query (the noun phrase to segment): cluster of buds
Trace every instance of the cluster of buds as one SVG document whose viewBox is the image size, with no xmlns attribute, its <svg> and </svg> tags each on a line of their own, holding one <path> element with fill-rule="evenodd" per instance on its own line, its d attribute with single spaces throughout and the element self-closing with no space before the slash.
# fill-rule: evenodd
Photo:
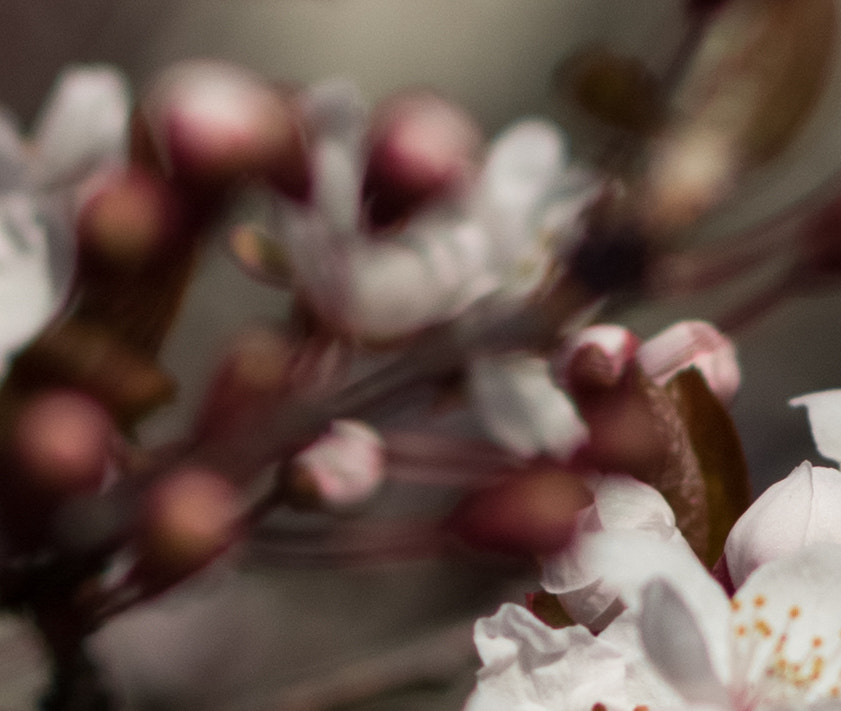
<svg viewBox="0 0 841 711">
<path fill-rule="evenodd" d="M 788 3 L 736 0 L 689 4 L 687 39 L 667 76 L 657 80 L 628 59 L 600 50 L 569 64 L 569 84 L 585 110 L 621 131 L 619 146 L 600 167 L 575 167 L 563 132 L 548 120 L 521 120 L 490 143 L 465 110 L 426 89 L 392 95 L 370 113 L 354 86 L 336 81 L 305 89 L 277 84 L 224 62 L 190 61 L 162 72 L 123 116 L 126 153 L 75 187 L 72 215 L 75 270 L 61 302 L 40 331 L 14 354 L 0 392 L 1 522 L 0 601 L 31 613 L 47 640 L 58 670 L 49 709 L 77 708 L 84 684 L 84 637 L 115 614 L 176 584 L 210 563 L 276 507 L 317 508 L 346 516 L 360 510 L 390 476 L 414 476 L 467 490 L 444 521 L 420 531 L 438 537 L 432 550 L 454 533 L 473 546 L 529 556 L 557 555 L 591 520 L 614 520 L 599 494 L 600 476 L 627 474 L 660 490 L 694 551 L 712 566 L 748 500 L 746 467 L 726 408 L 740 381 L 731 340 L 705 322 L 686 322 L 644 342 L 618 326 L 582 327 L 615 298 L 699 289 L 754 267 L 766 256 L 745 251 L 685 256 L 675 241 L 722 201 L 744 173 L 781 150 L 817 100 L 834 42 L 833 2 Z M 227 250 L 247 274 L 278 287 L 278 324 L 243 332 L 221 361 L 184 438 L 151 449 L 135 441 L 137 425 L 176 392 L 157 359 L 210 234 L 228 224 L 236 205 L 257 199 L 265 218 L 226 228 Z M 835 270 L 837 205 L 832 203 L 798 231 L 796 274 Z M 484 440 L 423 430 L 444 398 L 470 409 L 487 434 Z M 388 422 L 408 402 L 419 421 L 417 431 L 394 430 Z M 77 151 L 98 159 L 96 145 Z M 369 374 L 354 376 L 360 361 Z"/>
</svg>

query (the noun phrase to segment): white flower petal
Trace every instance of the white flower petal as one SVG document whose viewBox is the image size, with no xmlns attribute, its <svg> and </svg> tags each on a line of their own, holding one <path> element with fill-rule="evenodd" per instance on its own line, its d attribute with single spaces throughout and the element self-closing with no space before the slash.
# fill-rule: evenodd
<svg viewBox="0 0 841 711">
<path fill-rule="evenodd" d="M 3 317 L 0 327 L 0 374 L 4 374 L 14 351 L 38 332 L 53 311 L 55 298 L 49 268 L 47 236 L 35 204 L 28 196 L 20 193 L 11 193 L 0 197 L 0 311 Z"/>
<path fill-rule="evenodd" d="M 556 387 L 550 375 L 548 363 L 544 359 L 519 353 L 481 356 L 471 360 L 469 372 L 469 386 L 472 400 L 490 434 L 502 445 L 525 457 L 534 456 L 541 452 L 564 458 L 587 439 L 587 429 L 569 398 Z"/>
<path fill-rule="evenodd" d="M 68 69 L 59 78 L 53 93 L 38 118 L 34 132 L 35 159 L 30 168 L 30 179 L 35 185 L 48 186 L 78 178 L 103 161 L 121 161 L 124 157 L 128 133 L 130 99 L 127 81 L 118 71 L 105 65 Z"/>
<path fill-rule="evenodd" d="M 549 122 L 533 119 L 518 122 L 501 134 L 492 144 L 483 173 L 479 191 L 479 208 L 483 223 L 492 231 L 498 262 L 504 270 L 517 263 L 522 254 L 531 252 L 531 247 L 540 237 L 538 207 L 545 207 L 544 203 L 561 181 L 567 161 L 565 138 L 557 127 Z"/>
<path fill-rule="evenodd" d="M 484 666 L 478 673 L 478 684 L 466 707 L 467 711 L 549 711 L 555 709 L 591 709 L 598 702 L 612 710 L 629 708 L 624 689 L 624 664 L 621 653 L 613 645 L 603 642 L 581 627 L 570 627 L 558 630 L 548 627 L 524 608 L 506 603 L 492 618 L 479 619 L 475 629 L 475 641 Z"/>
<path fill-rule="evenodd" d="M 823 456 L 836 462 L 841 463 L 841 406 L 841 389 L 823 391 L 805 395 L 795 398 L 789 401 L 790 406 L 806 406 L 812 434 L 817 449 Z"/>
<path fill-rule="evenodd" d="M 732 528 L 725 545 L 728 572 L 736 588 L 740 587 L 750 573 L 763 564 L 816 542 L 832 542 L 841 544 L 841 470 L 823 467 L 815 467 L 805 461 L 783 480 L 769 487 L 740 518 Z"/>
<path fill-rule="evenodd" d="M 540 584 L 548 591 L 557 594 L 562 605 L 575 622 L 582 624 L 595 631 L 611 620 L 605 613 L 610 610 L 617 611 L 618 589 L 602 580 L 599 572 L 589 565 L 584 540 L 599 531 L 638 531 L 664 542 L 674 542 L 683 549 L 685 542 L 675 524 L 674 514 L 666 501 L 658 491 L 632 477 L 620 475 L 598 476 L 588 477 L 588 485 L 594 493 L 594 503 L 580 514 L 577 541 L 563 551 L 542 561 L 543 576 Z"/>
<path fill-rule="evenodd" d="M 706 641 L 715 674 L 726 684 L 730 676 L 729 621 L 730 610 L 728 598 L 718 583 L 713 579 L 682 538 L 667 543 L 653 539 L 650 535 L 636 531 L 611 531 L 588 536 L 582 543 L 583 553 L 593 570 L 602 576 L 606 583 L 619 589 L 621 600 L 635 613 L 642 607 L 641 592 L 647 584 L 656 579 L 663 579 L 675 588 L 695 618 Z"/>
<path fill-rule="evenodd" d="M 589 565 L 583 541 L 589 536 L 601 531 L 619 530 L 638 531 L 664 542 L 674 542 L 682 548 L 686 544 L 676 526 L 673 512 L 661 494 L 651 487 L 628 475 L 590 476 L 587 482 L 594 494 L 594 503 L 580 515 L 577 542 L 555 556 L 544 559 L 542 585 L 548 591 L 557 594 L 561 603 L 573 619 L 595 631 L 601 629 L 612 618 L 621 608 L 618 603 L 619 590 L 603 580 L 598 572 Z"/>
<path fill-rule="evenodd" d="M 642 609 L 640 615 L 640 633 L 643 644 L 653 664 L 670 684 L 689 702 L 725 707 L 729 706 L 727 691 L 714 671 L 704 635 L 697 623 L 695 617 L 679 593 L 661 578 L 646 584 L 642 594 Z"/>
</svg>

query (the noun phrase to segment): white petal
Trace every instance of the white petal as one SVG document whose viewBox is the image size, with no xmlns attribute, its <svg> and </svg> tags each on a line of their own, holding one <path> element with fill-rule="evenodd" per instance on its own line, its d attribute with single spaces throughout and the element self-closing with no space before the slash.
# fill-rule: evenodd
<svg viewBox="0 0 841 711">
<path fill-rule="evenodd" d="M 125 155 L 130 107 L 130 99 L 127 81 L 118 71 L 105 65 L 68 69 L 60 76 L 52 95 L 37 120 L 34 136 L 36 156 L 31 168 L 31 180 L 38 185 L 51 185 L 80 177 L 101 162 L 122 160 Z"/>
<path fill-rule="evenodd" d="M 714 393 L 724 402 L 729 402 L 738 390 L 741 377 L 734 344 L 711 324 L 701 321 L 681 321 L 664 330 L 642 344 L 637 353 L 638 362 L 657 385 L 664 385 L 679 372 L 694 367 L 699 370 Z"/>
<path fill-rule="evenodd" d="M 523 255 L 531 252 L 535 242 L 542 237 L 539 228 L 542 219 L 538 212 L 561 181 L 567 160 L 565 140 L 559 129 L 549 122 L 537 120 L 524 120 L 508 129 L 493 142 L 489 153 L 479 189 L 479 208 L 483 223 L 493 232 L 499 268 L 506 270 L 517 264 Z"/>
<path fill-rule="evenodd" d="M 556 387 L 550 376 L 548 363 L 544 359 L 519 353 L 481 356 L 471 362 L 469 372 L 469 386 L 472 400 L 489 432 L 499 443 L 524 457 L 530 457 L 542 452 L 561 458 L 566 457 L 587 438 L 587 429 L 569 398 Z"/>
<path fill-rule="evenodd" d="M 627 610 L 617 618 L 599 635 L 599 639 L 612 645 L 621 652 L 626 665 L 625 683 L 628 696 L 632 703 L 630 708 L 645 706 L 651 709 L 669 709 L 676 711 L 686 706 L 686 700 L 664 680 L 662 676 L 652 663 L 641 642 L 638 616 Z"/>
<path fill-rule="evenodd" d="M 769 487 L 739 519 L 729 534 L 725 547 L 728 570 L 734 585 L 738 588 L 752 571 L 761 565 L 811 544 L 819 542 L 832 542 L 841 544 L 841 470 L 814 466 L 805 461 L 783 480 Z"/>
<path fill-rule="evenodd" d="M 806 406 L 812 434 L 817 449 L 823 456 L 836 462 L 841 463 L 841 406 L 841 389 L 818 392 L 798 397 L 788 401 L 791 406 Z"/>
<path fill-rule="evenodd" d="M 631 611 L 638 612 L 641 608 L 642 591 L 648 583 L 656 579 L 663 579 L 675 588 L 693 615 L 704 636 L 716 675 L 726 684 L 730 674 L 729 625 L 730 608 L 728 598 L 722 589 L 700 562 L 682 538 L 668 543 L 654 539 L 649 535 L 635 531 L 615 531 L 591 535 L 582 542 L 583 552 L 593 569 L 599 573 L 607 583 L 617 588 L 623 601 Z"/>
<path fill-rule="evenodd" d="M 653 664 L 670 684 L 690 703 L 717 705 L 725 708 L 729 705 L 726 691 L 713 668 L 703 631 L 699 627 L 693 614 L 679 593 L 661 578 L 646 584 L 642 594 L 642 609 L 640 615 L 640 631 L 643 644 Z"/>
<path fill-rule="evenodd" d="M 558 630 L 548 627 L 524 608 L 506 603 L 493 617 L 478 620 L 475 630 L 475 641 L 484 666 L 478 673 L 478 684 L 466 707 L 467 711 L 527 711 L 562 709 L 590 709 L 598 702 L 610 709 L 624 709 L 628 706 L 624 688 L 624 662 L 619 650 L 595 637 L 582 627 L 570 627 Z"/>
<path fill-rule="evenodd" d="M 0 325 L 0 374 L 4 374 L 14 351 L 37 333 L 52 313 L 54 306 L 54 294 L 50 278 L 46 232 L 33 201 L 22 193 L 12 193 L 0 197 L 0 311 L 3 315 Z"/>
<path fill-rule="evenodd" d="M 588 485 L 594 493 L 594 503 L 580 515 L 577 542 L 558 554 L 542 561 L 543 576 L 540 584 L 548 591 L 557 594 L 562 605 L 575 622 L 582 624 L 595 631 L 611 620 L 605 614 L 608 610 L 621 611 L 617 604 L 619 590 L 601 579 L 600 573 L 589 565 L 583 542 L 586 537 L 605 530 L 640 531 L 657 540 L 685 545 L 676 526 L 673 512 L 661 494 L 651 487 L 629 476 L 613 475 L 588 477 Z"/>
</svg>

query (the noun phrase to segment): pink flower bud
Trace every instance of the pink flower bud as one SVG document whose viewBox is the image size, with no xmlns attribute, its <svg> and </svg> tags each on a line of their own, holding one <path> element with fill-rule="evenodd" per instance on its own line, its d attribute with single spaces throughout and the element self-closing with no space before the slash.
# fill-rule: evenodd
<svg viewBox="0 0 841 711">
<path fill-rule="evenodd" d="M 575 391 L 583 388 L 600 387 L 610 387 L 618 383 L 625 371 L 627 365 L 633 360 L 639 344 L 637 337 L 627 329 L 619 325 L 604 324 L 585 328 L 570 338 L 564 348 L 552 361 L 553 372 L 557 381 Z"/>
<path fill-rule="evenodd" d="M 50 496 L 67 495 L 96 490 L 104 479 L 114 432 L 110 416 L 103 406 L 85 395 L 70 391 L 48 391 L 34 398 L 24 406 L 15 425 L 12 442 L 12 450 L 25 486 Z"/>
<path fill-rule="evenodd" d="M 577 512 L 592 502 L 592 496 L 580 477 L 566 473 L 557 466 L 537 465 L 528 471 L 514 471 L 502 484 L 476 493 L 462 500 L 449 521 L 451 529 L 469 543 L 483 549 L 521 555 L 554 553 L 568 545 L 574 536 Z"/>
<path fill-rule="evenodd" d="M 385 477 L 384 441 L 375 430 L 361 422 L 346 420 L 339 420 L 332 423 L 330 431 L 300 453 L 294 461 L 290 485 L 293 491 L 313 495 L 316 503 L 335 510 L 343 510 L 357 506 L 368 500 L 380 487 Z"/>
<path fill-rule="evenodd" d="M 236 491 L 224 478 L 214 471 L 196 467 L 188 467 L 173 473 L 154 487 L 147 502 L 139 534 L 139 569 L 148 574 L 176 577 L 193 571 L 208 563 L 234 539 L 238 508 Z"/>
<path fill-rule="evenodd" d="M 638 361 L 648 376 L 659 386 L 663 386 L 680 371 L 695 368 L 701 372 L 711 390 L 725 403 L 729 402 L 737 392 L 740 382 L 740 371 L 733 342 L 710 324 L 702 321 L 681 321 L 666 329 L 642 344 L 637 354 Z"/>
<path fill-rule="evenodd" d="M 458 190 L 474 172 L 482 134 L 475 121 L 462 109 L 431 93 L 411 93 L 394 97 L 383 104 L 373 118 L 369 134 L 370 154 L 363 186 L 363 199 L 367 204 L 370 221 L 374 227 L 384 226 L 402 218 L 428 200 Z"/>
<path fill-rule="evenodd" d="M 195 181 L 214 184 L 247 173 L 257 172 L 272 177 L 279 187 L 295 197 L 303 197 L 308 188 L 308 177 L 300 119 L 294 102 L 265 81 L 243 69 L 223 62 L 194 61 L 178 64 L 164 72 L 154 83 L 142 104 L 152 136 L 164 161 L 175 173 Z"/>
<path fill-rule="evenodd" d="M 81 211 L 77 230 L 83 269 L 137 269 L 143 266 L 165 246 L 166 238 L 175 232 L 177 213 L 174 199 L 159 182 L 139 170 L 111 177 L 100 190 L 89 199 Z"/>
</svg>

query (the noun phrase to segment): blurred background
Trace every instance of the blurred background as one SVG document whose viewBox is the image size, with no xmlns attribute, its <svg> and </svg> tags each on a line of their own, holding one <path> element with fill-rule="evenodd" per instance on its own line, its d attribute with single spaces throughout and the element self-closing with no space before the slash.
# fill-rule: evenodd
<svg viewBox="0 0 841 711">
<path fill-rule="evenodd" d="M 0 8 L 0 101 L 28 125 L 60 69 L 69 63 L 108 62 L 122 68 L 138 91 L 150 76 L 177 59 L 201 56 L 229 59 L 277 80 L 305 84 L 340 75 L 354 80 L 372 101 L 408 85 L 432 86 L 463 104 L 479 118 L 489 137 L 516 117 L 538 113 L 557 117 L 570 127 L 573 154 L 586 156 L 591 138 L 558 102 L 552 80 L 558 63 L 575 50 L 596 42 L 641 58 L 655 71 L 662 71 L 685 29 L 684 6 L 673 0 L 357 0 L 4 0 Z M 470 654 L 470 626 L 476 617 L 536 586 L 535 580 L 511 575 L 480 562 L 460 560 L 405 562 L 350 568 L 277 569 L 240 554 L 152 607 L 127 615 L 97 636 L 98 652 L 131 709 L 318 709 L 347 695 L 347 709 L 458 709 L 472 685 L 475 662 Z M 788 409 L 786 400 L 798 394 L 840 386 L 841 294 L 832 287 L 791 299 L 764 318 L 735 334 L 743 363 L 743 387 L 733 406 L 757 493 L 807 458 L 817 461 L 803 413 Z M 282 316 L 284 304 L 278 293 L 247 280 L 216 246 L 209 251 L 163 359 L 183 384 L 180 401 L 149 423 L 143 435 L 152 441 L 172 437 L 183 427 L 225 342 L 246 322 Z M 841 167 L 841 77 L 837 55 L 833 81 L 809 123 L 779 159 L 751 176 L 720 212 L 686 240 L 726 239 L 807 194 Z M 713 295 L 631 307 L 621 317 L 646 337 L 682 315 L 714 319 L 751 284 Z M 22 709 L 38 676 L 37 655 L 22 634 L 8 632 L 15 654 L 0 653 L 0 708 Z M 428 491 L 391 489 L 377 506 L 393 511 L 437 504 Z M 438 663 L 416 679 L 404 670 L 425 654 Z M 391 669 L 398 688 L 381 693 L 381 669 Z"/>
</svg>

